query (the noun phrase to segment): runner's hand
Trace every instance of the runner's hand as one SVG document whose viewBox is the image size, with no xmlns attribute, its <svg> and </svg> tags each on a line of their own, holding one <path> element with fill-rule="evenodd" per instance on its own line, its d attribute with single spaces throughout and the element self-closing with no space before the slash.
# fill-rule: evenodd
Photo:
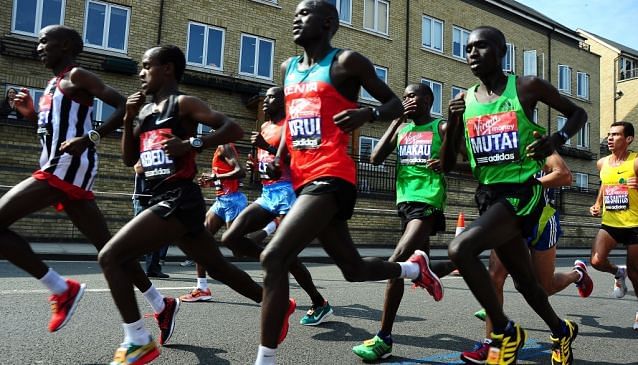
<svg viewBox="0 0 638 365">
<path fill-rule="evenodd" d="M 458 123 L 462 122 L 464 113 L 466 108 L 465 99 L 465 92 L 462 92 L 457 95 L 457 97 L 450 101 L 448 108 L 449 114 L 448 112 L 449 118 L 448 123 L 452 122 L 454 123 Z"/>
<path fill-rule="evenodd" d="M 83 136 L 79 137 L 75 137 L 69 140 L 62 142 L 60 146 L 60 152 L 66 153 L 70 154 L 74 156 L 78 156 L 82 154 L 87 148 L 91 143 L 88 136 Z"/>
<path fill-rule="evenodd" d="M 282 173 L 281 170 L 280 162 L 280 158 L 279 157 L 275 157 L 275 158 L 272 162 L 267 164 L 266 169 L 266 173 L 271 179 L 276 180 L 280 178 Z"/>
<path fill-rule="evenodd" d="M 417 108 L 417 104 L 415 99 L 404 99 L 403 104 L 404 111 L 403 114 L 404 117 L 407 117 L 416 111 Z"/>
<path fill-rule="evenodd" d="M 125 110 L 126 110 L 124 120 L 132 120 L 138 114 L 141 107 L 146 101 L 146 95 L 142 91 L 138 91 L 127 98 Z"/>
<path fill-rule="evenodd" d="M 627 179 L 627 183 L 626 184 L 629 188 L 638 189 L 638 182 L 636 177 L 632 177 Z"/>
<path fill-rule="evenodd" d="M 159 132 L 161 135 L 167 139 L 162 142 L 162 148 L 169 157 L 179 157 L 185 155 L 192 150 L 192 146 L 190 144 L 188 140 L 183 140 L 177 137 L 170 133 Z"/>
<path fill-rule="evenodd" d="M 35 114 L 34 102 L 27 88 L 22 88 L 16 95 L 14 99 L 15 105 L 17 111 L 24 116 L 29 116 Z"/>
<path fill-rule="evenodd" d="M 598 204 L 594 204 L 594 205 L 590 207 L 590 214 L 595 217 L 599 217 L 601 214 L 600 205 Z"/>
<path fill-rule="evenodd" d="M 253 131 L 251 134 L 251 141 L 252 145 L 258 148 L 265 150 L 271 146 L 268 144 L 260 133 L 260 132 Z"/>
<path fill-rule="evenodd" d="M 431 169 L 436 172 L 440 172 L 441 171 L 441 167 L 440 160 L 438 159 L 429 159 L 426 163 L 426 167 Z"/>
<path fill-rule="evenodd" d="M 560 138 L 557 134 L 547 135 L 542 135 L 538 132 L 534 130 L 533 135 L 536 140 L 526 147 L 527 156 L 532 158 L 538 160 L 545 158 L 552 154 L 562 143 L 556 139 Z"/>
<path fill-rule="evenodd" d="M 257 164 L 257 160 L 254 158 L 252 154 L 248 154 L 246 162 L 246 170 L 250 173 L 252 173 L 255 169 L 255 165 Z"/>
<path fill-rule="evenodd" d="M 372 109 L 368 107 L 363 108 L 345 110 L 339 113 L 334 115 L 333 119 L 335 124 L 345 133 L 349 133 L 355 130 L 366 123 L 372 120 Z"/>
</svg>

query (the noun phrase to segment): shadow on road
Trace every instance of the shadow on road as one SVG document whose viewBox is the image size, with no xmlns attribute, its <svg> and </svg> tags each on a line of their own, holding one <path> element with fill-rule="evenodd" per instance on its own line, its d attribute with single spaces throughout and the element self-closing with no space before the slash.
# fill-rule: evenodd
<svg viewBox="0 0 638 365">
<path fill-rule="evenodd" d="M 196 356 L 199 361 L 200 365 L 214 364 L 218 365 L 225 364 L 230 364 L 230 362 L 217 356 L 217 354 L 224 354 L 228 352 L 218 349 L 212 348 L 208 348 L 197 346 L 181 344 L 176 344 L 174 345 L 166 345 L 165 347 L 175 350 L 179 350 L 192 353 Z"/>
</svg>

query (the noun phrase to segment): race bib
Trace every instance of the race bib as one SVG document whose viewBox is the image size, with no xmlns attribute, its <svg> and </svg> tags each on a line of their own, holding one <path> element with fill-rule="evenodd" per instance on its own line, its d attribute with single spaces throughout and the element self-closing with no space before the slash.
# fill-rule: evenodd
<svg viewBox="0 0 638 365">
<path fill-rule="evenodd" d="M 319 148 L 321 144 L 321 118 L 320 114 L 321 106 L 321 100 L 317 97 L 310 97 L 291 100 L 289 111 L 288 129 L 289 129 L 292 141 L 292 148 L 296 150 L 313 149 Z"/>
<path fill-rule="evenodd" d="M 476 161 L 477 165 L 491 165 L 505 163 L 519 160 L 518 131 L 518 123 L 516 113 L 512 111 L 487 115 L 471 118 L 467 122 L 467 127 L 471 148 Z"/>
<path fill-rule="evenodd" d="M 153 180 L 155 179 L 166 178 L 174 174 L 175 170 L 175 165 L 173 161 L 165 152 L 162 148 L 162 142 L 168 139 L 168 138 L 161 135 L 161 133 L 171 134 L 172 130 L 169 128 L 163 128 L 140 133 L 140 161 L 144 169 L 146 179 Z"/>
<path fill-rule="evenodd" d="M 431 148 L 433 136 L 433 132 L 428 131 L 426 132 L 409 132 L 404 135 L 399 142 L 398 153 L 400 163 L 406 165 L 412 165 L 425 164 L 431 157 Z"/>
<path fill-rule="evenodd" d="M 267 168 L 268 164 L 272 162 L 274 160 L 274 156 L 264 150 L 260 149 L 258 151 L 258 167 L 259 177 L 266 180 L 270 179 L 270 178 L 267 173 Z"/>
<path fill-rule="evenodd" d="M 53 95 L 54 89 L 49 86 L 44 94 L 40 98 L 38 102 L 38 123 L 37 134 L 40 136 L 46 136 L 50 134 L 47 127 L 48 124 L 49 114 L 52 108 Z"/>
<path fill-rule="evenodd" d="M 629 209 L 629 189 L 627 185 L 623 184 L 619 185 L 604 186 L 604 206 L 607 211 L 618 211 L 625 210 Z"/>
</svg>

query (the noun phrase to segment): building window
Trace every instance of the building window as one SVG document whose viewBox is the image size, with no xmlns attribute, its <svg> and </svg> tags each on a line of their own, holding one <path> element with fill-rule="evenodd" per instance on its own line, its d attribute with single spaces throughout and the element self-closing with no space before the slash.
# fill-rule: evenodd
<svg viewBox="0 0 638 365">
<path fill-rule="evenodd" d="M 84 41 L 87 46 L 121 52 L 127 52 L 127 47 L 130 12 L 129 8 L 104 2 L 90 0 L 87 2 L 84 29 Z"/>
<path fill-rule="evenodd" d="M 63 24 L 65 4 L 65 0 L 13 0 L 12 32 L 22 34 L 33 36 L 37 36 L 40 30 L 48 25 L 59 24 Z"/>
<path fill-rule="evenodd" d="M 455 99 L 458 94 L 466 91 L 466 89 L 454 86 L 452 86 L 451 91 L 451 99 Z"/>
<path fill-rule="evenodd" d="M 387 35 L 388 33 L 389 11 L 389 2 L 382 0 L 364 0 L 364 28 L 369 30 Z"/>
<path fill-rule="evenodd" d="M 537 59 L 537 54 L 536 50 L 528 50 L 524 52 L 524 68 L 523 75 L 526 76 L 530 75 L 531 76 L 538 76 Z"/>
<path fill-rule="evenodd" d="M 115 112 L 115 108 L 99 99 L 94 98 L 93 109 L 93 117 L 94 121 L 98 124 L 102 124 L 104 122 Z"/>
<path fill-rule="evenodd" d="M 374 149 L 379 142 L 379 139 L 365 136 L 359 136 L 359 162 L 369 162 L 370 160 L 371 154 Z"/>
<path fill-rule="evenodd" d="M 453 36 L 452 51 L 454 56 L 461 58 L 464 60 L 466 59 L 466 47 L 470 32 L 464 29 L 454 26 L 453 29 Z"/>
<path fill-rule="evenodd" d="M 433 103 L 431 109 L 431 114 L 442 115 L 442 84 L 438 82 L 426 79 L 422 79 L 421 82 L 424 84 L 428 85 L 431 89 L 433 93 L 434 97 Z"/>
<path fill-rule="evenodd" d="M 588 122 L 578 131 L 577 136 L 577 147 L 580 148 L 585 149 L 589 149 L 590 146 L 589 141 L 589 136 L 590 122 Z"/>
<path fill-rule="evenodd" d="M 224 29 L 191 22 L 188 27 L 187 56 L 187 62 L 191 65 L 203 67 L 208 67 L 217 70 L 223 70 L 223 57 L 225 37 L 225 33 Z"/>
<path fill-rule="evenodd" d="M 210 126 L 203 124 L 199 123 L 197 129 L 197 135 L 201 137 L 202 136 L 208 134 L 212 131 L 212 128 Z"/>
<path fill-rule="evenodd" d="M 538 108 L 535 108 L 533 111 L 532 120 L 535 124 L 538 124 Z"/>
<path fill-rule="evenodd" d="M 625 57 L 621 57 L 619 60 L 619 80 L 623 80 L 631 78 L 634 78 L 638 77 L 638 60 L 632 59 Z"/>
<path fill-rule="evenodd" d="M 506 43 L 506 47 L 507 49 L 506 53 L 503 58 L 502 63 L 502 68 L 504 72 L 514 73 L 515 71 L 515 49 L 514 45 L 510 43 Z"/>
<path fill-rule="evenodd" d="M 267 39 L 249 35 L 243 34 L 241 35 L 240 62 L 239 73 L 243 75 L 251 76 L 271 80 L 273 79 L 272 70 L 274 51 L 274 41 Z"/>
<path fill-rule="evenodd" d="M 352 5 L 352 0 L 326 0 L 330 3 L 336 7 L 338 11 L 340 21 L 351 25 Z"/>
<path fill-rule="evenodd" d="M 559 131 L 563 129 L 568 119 L 562 116 L 558 116 L 557 119 L 557 131 Z M 569 138 L 565 143 L 565 145 L 571 145 L 571 142 Z"/>
<path fill-rule="evenodd" d="M 374 65 L 374 68 L 377 76 L 380 79 L 385 83 L 387 83 L 387 79 L 388 69 L 383 67 Z M 365 100 L 373 101 L 377 100 L 369 94 L 364 88 L 361 88 L 361 98 Z"/>
<path fill-rule="evenodd" d="M 574 180 L 573 185 L 574 186 L 579 190 L 583 191 L 587 191 L 588 189 L 588 175 L 584 173 L 580 173 L 574 172 L 576 173 L 573 173 Z"/>
<path fill-rule="evenodd" d="M 35 112 L 38 113 L 39 111 L 39 103 L 40 97 L 44 94 L 44 90 L 42 89 L 33 88 L 27 87 L 8 84 L 5 86 L 4 94 L 1 94 L 6 97 L 7 93 L 7 91 L 11 88 L 15 90 L 19 93 L 21 89 L 26 88 L 33 101 Z"/>
<path fill-rule="evenodd" d="M 562 92 L 567 94 L 571 94 L 571 68 L 566 65 L 558 65 L 558 71 L 559 75 L 558 80 L 558 90 Z"/>
<path fill-rule="evenodd" d="M 426 48 L 440 52 L 443 52 L 443 22 L 437 19 L 432 18 L 427 16 L 423 16 L 422 21 L 422 46 Z"/>
<path fill-rule="evenodd" d="M 585 73 L 581 72 L 577 72 L 577 96 L 581 98 L 589 100 L 589 75 Z"/>
</svg>

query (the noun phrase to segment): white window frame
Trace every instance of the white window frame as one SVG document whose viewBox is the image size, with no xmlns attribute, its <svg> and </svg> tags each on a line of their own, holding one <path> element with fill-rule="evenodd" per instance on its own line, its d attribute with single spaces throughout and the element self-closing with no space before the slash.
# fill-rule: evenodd
<svg viewBox="0 0 638 365">
<path fill-rule="evenodd" d="M 119 53 L 127 53 L 130 27 L 131 13 L 131 8 L 129 7 L 98 0 L 86 0 L 85 8 L 83 40 L 85 46 L 90 48 L 107 50 Z M 94 3 L 106 6 L 106 14 L 103 26 L 103 37 L 101 45 L 89 44 L 86 40 L 88 25 L 88 16 L 89 4 Z M 109 33 L 111 10 L 113 8 L 117 8 L 126 11 L 127 15 L 124 44 L 124 49 L 112 48 L 107 46 Z"/>
<path fill-rule="evenodd" d="M 620 57 L 619 61 L 618 80 L 624 80 L 633 78 L 638 77 L 638 60 L 626 57 Z"/>
<path fill-rule="evenodd" d="M 525 50 L 523 56 L 524 67 L 523 72 L 523 76 L 538 76 L 538 65 L 537 50 Z"/>
<path fill-rule="evenodd" d="M 558 116 L 557 119 L 557 131 L 559 131 L 563 129 L 567 121 L 567 118 L 563 116 Z M 565 143 L 565 145 L 571 145 L 571 139 L 567 139 L 567 140 Z"/>
<path fill-rule="evenodd" d="M 224 60 L 225 42 L 226 33 L 224 28 L 209 25 L 201 23 L 195 22 L 190 21 L 187 26 L 186 55 L 187 66 L 188 65 L 206 68 L 221 71 L 223 71 Z M 188 61 L 188 57 L 190 46 L 190 33 L 191 25 L 201 26 L 205 28 L 203 46 L 202 63 L 192 62 Z M 220 59 L 220 63 L 219 67 L 215 67 L 211 65 L 206 65 L 206 60 L 208 56 L 209 49 L 208 48 L 208 36 L 211 29 L 218 31 L 221 31 L 222 35 L 221 40 Z"/>
<path fill-rule="evenodd" d="M 208 134 L 213 130 L 210 126 L 199 123 L 197 127 L 197 135 L 201 137 L 202 136 Z"/>
<path fill-rule="evenodd" d="M 366 1 L 364 1 L 364 8 L 363 25 L 364 29 L 377 33 L 385 35 L 389 35 L 389 27 L 390 27 L 389 23 L 390 3 L 384 0 L 371 0 L 374 1 L 373 17 L 374 23 L 373 28 L 370 28 L 365 25 L 365 16 L 367 9 Z M 379 3 L 383 3 L 387 6 L 386 19 L 386 24 L 387 28 L 385 31 L 379 30 L 379 16 L 378 7 Z"/>
<path fill-rule="evenodd" d="M 380 141 L 380 139 L 378 138 L 366 136 L 359 136 L 359 144 L 358 151 L 359 161 L 362 162 L 369 162 L 369 160 L 373 151 L 376 146 Z M 367 159 L 364 160 L 363 157 L 362 146 L 364 141 L 365 141 L 369 142 L 371 146 L 369 155 L 367 155 Z"/>
<path fill-rule="evenodd" d="M 515 54 L 515 48 L 514 44 L 510 43 L 506 43 L 506 49 L 507 47 L 506 53 L 503 58 L 502 70 L 505 72 L 514 73 L 515 73 L 515 63 L 516 59 Z M 509 61 L 509 67 L 506 67 L 506 61 Z"/>
<path fill-rule="evenodd" d="M 27 32 L 15 29 L 15 26 L 17 18 L 17 2 L 20 0 L 14 0 L 13 3 L 12 15 L 11 26 L 11 33 L 37 37 L 41 29 L 42 16 L 43 8 L 43 4 L 44 0 L 37 0 L 36 8 L 35 21 L 35 32 Z M 60 19 L 58 24 L 64 24 L 66 0 L 62 0 L 61 6 L 61 10 Z"/>
<path fill-rule="evenodd" d="M 104 105 L 105 103 L 101 100 L 97 98 L 94 98 L 93 103 L 93 121 L 102 123 L 105 121 L 102 117 L 102 116 L 104 109 Z M 98 120 L 98 116 L 99 114 L 100 118 Z"/>
<path fill-rule="evenodd" d="M 463 88 L 455 86 L 452 86 L 451 89 L 451 95 L 450 93 L 451 98 L 449 99 L 453 100 L 458 93 L 462 92 L 466 92 L 468 90 Z M 456 90 L 456 94 L 455 92 Z"/>
<path fill-rule="evenodd" d="M 439 116 L 443 116 L 443 110 L 442 112 L 443 106 L 442 96 L 443 84 L 439 82 L 424 78 L 422 78 L 421 83 L 427 84 L 430 88 L 431 89 L 434 96 L 434 98 L 431 109 L 431 114 Z M 437 100 L 440 101 L 440 110 L 435 110 L 435 103 Z M 438 96 L 434 89 L 433 85 L 438 85 L 439 87 L 439 91 Z"/>
<path fill-rule="evenodd" d="M 240 49 L 238 73 L 241 75 L 268 80 L 273 80 L 273 66 L 275 50 L 275 42 L 274 40 L 250 34 L 245 33 L 241 33 L 240 42 Z M 243 48 L 243 44 L 244 38 L 255 38 L 256 40 L 255 46 L 254 73 L 250 73 L 241 71 L 241 64 Z M 269 75 L 268 77 L 262 76 L 258 74 L 259 50 L 260 41 L 264 41 L 272 44 L 271 50 L 272 49 L 270 62 Z"/>
<path fill-rule="evenodd" d="M 576 90 L 577 94 L 577 97 L 587 100 L 589 100 L 589 92 L 590 78 L 589 74 L 588 74 L 584 72 L 577 72 L 577 86 Z M 581 89 L 583 89 L 584 93 L 581 93 Z"/>
<path fill-rule="evenodd" d="M 571 95 L 571 69 L 568 65 L 560 64 L 558 66 L 558 86 L 557 88 L 559 91 L 569 95 Z M 562 72 L 565 71 L 566 73 L 566 80 L 563 80 L 563 76 Z M 563 86 L 563 82 L 567 82 L 567 84 Z"/>
<path fill-rule="evenodd" d="M 581 149 L 589 149 L 590 147 L 589 136 L 590 138 L 590 122 L 586 122 L 584 126 L 578 131 L 576 135 L 577 139 L 577 147 Z"/>
<path fill-rule="evenodd" d="M 421 43 L 422 47 L 436 52 L 443 53 L 444 51 L 444 32 L 445 28 L 444 21 L 431 17 L 432 16 L 422 15 L 422 38 Z M 441 45 L 440 49 L 436 48 L 433 41 L 434 37 L 434 24 L 439 24 L 441 28 L 440 46 Z M 430 37 L 429 41 L 430 45 L 428 46 L 425 41 L 426 34 L 425 33 L 425 23 L 426 19 L 430 21 Z"/>
<path fill-rule="evenodd" d="M 335 0 L 335 7 L 336 7 L 339 14 L 339 19 L 341 23 L 343 23 L 351 25 L 352 23 L 352 0 Z M 346 4 L 349 8 L 349 18 L 347 19 L 342 18 L 342 14 L 340 10 L 341 8 L 342 3 L 343 3 L 346 2 Z"/>
<path fill-rule="evenodd" d="M 534 108 L 532 116 L 532 122 L 535 122 L 533 123 L 538 124 L 538 108 Z"/>
<path fill-rule="evenodd" d="M 466 29 L 457 26 L 453 26 L 452 47 L 452 52 L 453 56 L 462 60 L 465 61 L 467 52 L 466 51 L 467 41 L 469 37 L 470 31 Z M 454 54 L 454 45 L 457 32 L 459 33 L 461 37 L 459 41 L 461 55 Z M 462 40 L 465 39 L 465 42 Z"/>
<path fill-rule="evenodd" d="M 387 84 L 388 74 L 388 68 L 382 66 L 374 65 L 375 73 L 379 76 L 377 72 L 377 71 L 381 70 L 385 73 L 384 78 L 380 78 L 383 82 Z M 361 88 L 360 97 L 363 100 L 368 101 L 372 101 L 377 102 L 377 100 L 373 97 L 363 88 Z"/>
<path fill-rule="evenodd" d="M 588 178 L 588 174 L 575 172 L 573 174 L 574 181 L 572 186 L 573 186 L 580 190 L 588 190 L 589 186 Z"/>
</svg>

